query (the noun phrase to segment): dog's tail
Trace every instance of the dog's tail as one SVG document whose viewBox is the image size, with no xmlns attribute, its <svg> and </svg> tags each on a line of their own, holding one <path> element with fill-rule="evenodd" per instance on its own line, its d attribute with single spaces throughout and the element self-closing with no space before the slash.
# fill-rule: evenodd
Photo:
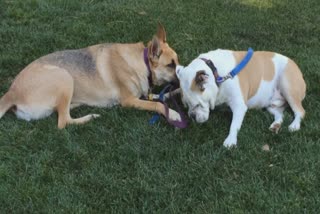
<svg viewBox="0 0 320 214">
<path fill-rule="evenodd" d="M 0 103 L 0 120 L 2 117 L 8 110 L 9 109 L 14 105 L 13 100 L 12 94 L 9 92 L 11 91 L 7 92 L 2 98 L 1 96 Z"/>
</svg>

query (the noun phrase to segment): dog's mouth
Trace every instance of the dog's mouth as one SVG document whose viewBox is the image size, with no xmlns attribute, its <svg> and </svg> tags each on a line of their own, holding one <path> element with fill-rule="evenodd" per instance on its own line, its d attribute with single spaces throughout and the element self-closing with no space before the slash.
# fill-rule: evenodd
<svg viewBox="0 0 320 214">
<path fill-rule="evenodd" d="M 207 121 L 207 118 L 203 116 L 194 114 L 191 114 L 190 116 L 192 120 L 193 121 L 197 123 L 203 123 Z"/>
<path fill-rule="evenodd" d="M 198 105 L 194 106 L 190 112 L 189 110 L 189 117 L 194 121 L 197 123 L 203 123 L 207 121 L 209 117 L 209 113 L 208 113 L 205 111 L 200 111 L 202 110 L 198 108 L 201 108 L 199 103 Z"/>
<path fill-rule="evenodd" d="M 170 83 L 174 86 L 178 88 L 179 86 L 180 88 L 180 83 L 178 79 L 177 78 L 176 76 Z"/>
<path fill-rule="evenodd" d="M 176 75 L 171 74 L 164 72 L 160 72 L 159 70 L 158 74 L 156 71 L 155 74 L 156 74 L 154 78 L 154 81 L 155 85 L 161 85 L 166 83 L 170 83 L 175 85 L 179 84 L 179 81 Z"/>
</svg>

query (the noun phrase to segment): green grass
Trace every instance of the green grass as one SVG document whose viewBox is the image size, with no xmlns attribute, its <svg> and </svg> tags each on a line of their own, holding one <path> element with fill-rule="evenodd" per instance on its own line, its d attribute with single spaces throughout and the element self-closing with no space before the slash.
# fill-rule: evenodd
<svg viewBox="0 0 320 214">
<path fill-rule="evenodd" d="M 57 50 L 80 48 L 99 43 L 149 41 L 155 31 L 158 19 L 165 25 L 169 43 L 178 52 L 181 64 L 187 64 L 200 53 L 219 48 L 242 50 L 252 47 L 256 50 L 269 50 L 279 52 L 292 58 L 299 64 L 307 83 L 307 94 L 304 104 L 307 114 L 300 132 L 290 134 L 287 127 L 292 119 L 292 112 L 286 110 L 284 126 L 278 135 L 273 134 L 267 129 L 274 119 L 266 111 L 250 110 L 247 114 L 238 137 L 238 149 L 225 150 L 222 145 L 230 126 L 231 112 L 224 106 L 212 112 L 209 121 L 203 125 L 191 123 L 186 130 L 177 130 L 167 124 L 164 119 L 152 127 L 147 122 L 153 113 L 130 109 L 116 108 L 106 109 L 81 107 L 72 111 L 72 115 L 79 116 L 89 113 L 100 113 L 102 117 L 82 126 L 69 126 L 62 131 L 58 130 L 56 114 L 39 121 L 27 122 L 19 120 L 10 112 L 0 120 L 0 213 L 220 213 L 319 213 L 320 209 L 320 134 L 319 130 L 320 106 L 319 90 L 320 80 L 320 26 L 320 6 L 318 0 L 219 0 L 215 1 L 167 0 L 160 1 L 110 0 L 106 1 L 86 0 L 77 1 L 53 0 L 0 0 L 0 94 L 5 93 L 14 78 L 28 63 L 41 56 Z M 270 144 L 270 152 L 262 151 L 261 146 Z"/>
</svg>

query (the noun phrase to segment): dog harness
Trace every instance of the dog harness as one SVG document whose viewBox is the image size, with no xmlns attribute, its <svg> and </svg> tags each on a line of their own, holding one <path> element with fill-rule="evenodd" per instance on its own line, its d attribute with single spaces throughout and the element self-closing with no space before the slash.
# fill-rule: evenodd
<svg viewBox="0 0 320 214">
<path fill-rule="evenodd" d="M 159 94 L 159 102 L 160 102 L 164 105 L 165 109 L 165 117 L 168 123 L 174 126 L 174 127 L 182 129 L 187 127 L 188 125 L 188 123 L 186 117 L 176 101 L 171 94 L 171 93 L 177 86 L 172 85 L 174 84 L 168 84 L 163 88 Z M 171 102 L 174 104 L 177 110 L 177 111 L 181 118 L 181 121 L 175 121 L 170 119 L 169 116 L 169 109 L 168 104 L 164 101 L 165 97 L 164 97 L 166 92 L 168 92 L 169 90 L 170 98 Z M 152 125 L 156 123 L 160 118 L 160 114 L 156 113 L 154 113 L 152 117 L 149 121 L 149 124 Z"/>
<path fill-rule="evenodd" d="M 228 73 L 228 75 L 222 77 L 218 75 L 217 69 L 214 65 L 212 61 L 208 59 L 202 58 L 199 59 L 203 60 L 206 64 L 211 70 L 216 80 L 216 82 L 218 86 L 222 83 L 228 79 L 232 78 L 238 74 L 248 63 L 252 57 L 254 52 L 252 48 L 248 48 L 247 54 L 246 55 L 242 60 L 232 71 Z"/>
</svg>

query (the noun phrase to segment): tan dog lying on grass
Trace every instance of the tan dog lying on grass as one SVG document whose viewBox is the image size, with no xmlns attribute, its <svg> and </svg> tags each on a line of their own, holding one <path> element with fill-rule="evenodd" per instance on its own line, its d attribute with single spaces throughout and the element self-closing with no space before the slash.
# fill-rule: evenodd
<svg viewBox="0 0 320 214">
<path fill-rule="evenodd" d="M 266 108 L 270 113 L 274 115 L 274 121 L 270 127 L 270 131 L 278 132 L 283 121 L 283 111 L 288 103 L 294 113 L 294 119 L 289 127 L 289 131 L 296 131 L 300 129 L 300 123 L 305 114 L 305 111 L 302 105 L 302 101 L 305 97 L 306 85 L 301 72 L 299 68 L 294 61 L 282 55 L 271 52 L 260 51 L 254 52 L 250 60 L 237 76 L 230 78 L 230 71 L 234 69 L 247 53 L 243 51 L 235 51 L 218 49 L 201 55 L 195 59 L 186 67 L 181 66 L 177 66 L 176 71 L 179 80 L 182 93 L 182 101 L 189 107 L 189 116 L 199 123 L 207 121 L 209 117 L 209 111 L 214 109 L 216 105 L 226 103 L 232 110 L 233 116 L 229 133 L 223 144 L 226 147 L 231 147 L 236 145 L 237 141 L 237 136 L 248 108 Z M 221 77 L 229 78 L 219 84 L 217 79 Z"/>
<path fill-rule="evenodd" d="M 56 52 L 42 57 L 36 60 L 30 64 L 18 74 L 7 93 L 0 100 L 0 119 L 10 107 L 19 118 L 29 121 L 46 117 L 56 110 L 58 113 L 58 127 L 63 128 L 68 124 L 81 124 L 99 116 L 96 114 L 90 114 L 83 117 L 74 119 L 70 115 L 70 109 L 77 106 L 84 105 L 103 107 L 109 107 L 119 104 L 125 107 L 132 107 L 144 110 L 155 111 L 161 114 L 165 115 L 165 109 L 162 103 L 142 100 L 139 99 L 142 95 L 147 97 L 150 84 L 158 85 L 176 80 L 175 68 L 178 63 L 177 55 L 173 49 L 169 47 L 166 41 L 166 34 L 165 30 L 161 24 L 159 24 L 157 33 L 149 43 L 146 50 L 143 43 L 127 44 L 100 44 L 77 50 L 68 50 Z M 170 109 L 168 117 L 172 120 L 181 120 L 178 113 Z"/>
</svg>

